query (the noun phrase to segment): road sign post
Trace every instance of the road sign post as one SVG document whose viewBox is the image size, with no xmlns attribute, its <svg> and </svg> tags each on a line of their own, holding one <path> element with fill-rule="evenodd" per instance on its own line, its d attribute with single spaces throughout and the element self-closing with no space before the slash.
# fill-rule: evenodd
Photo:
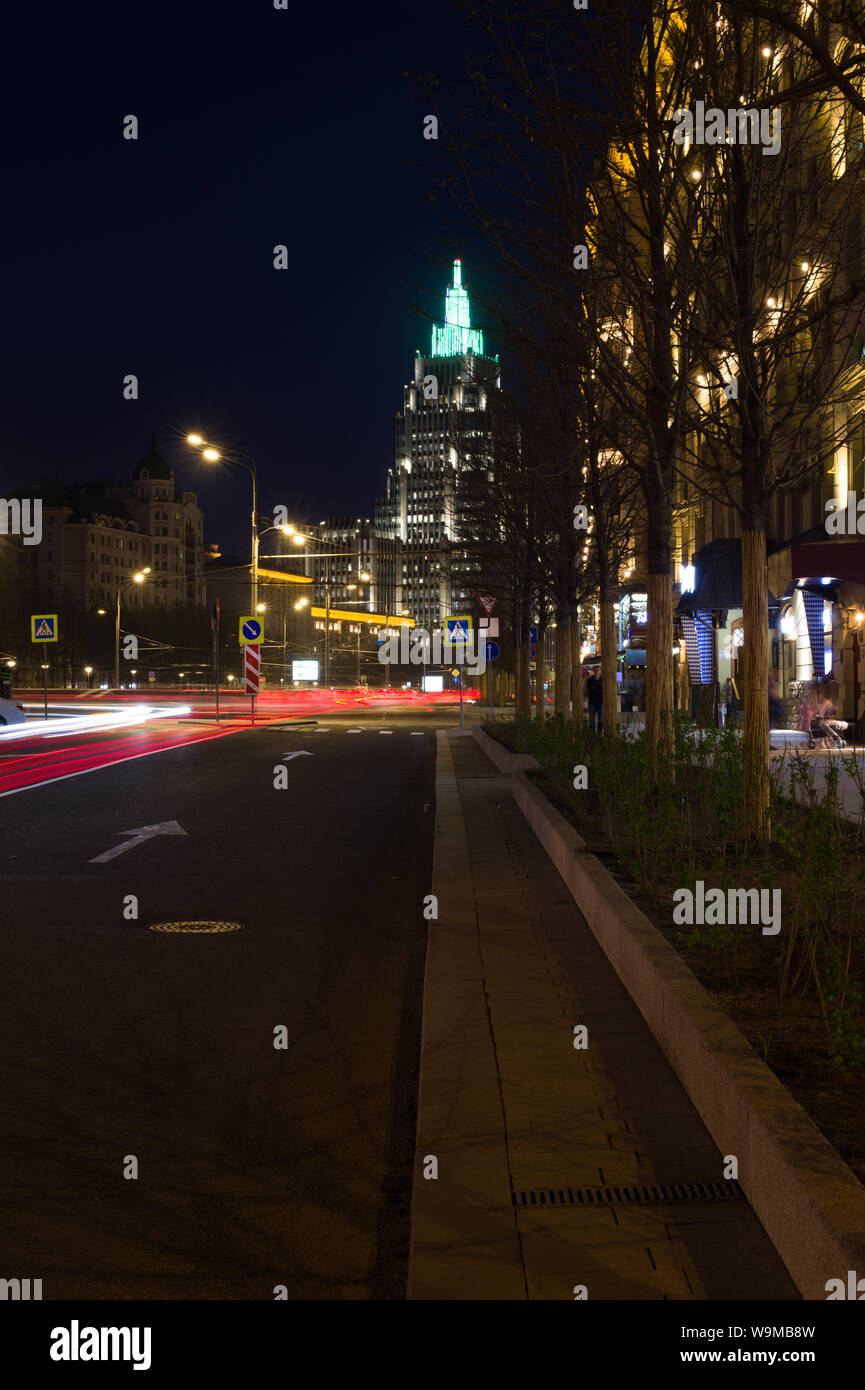
<svg viewBox="0 0 865 1390">
<path fill-rule="evenodd" d="M 31 643 L 39 645 L 48 642 L 57 642 L 59 634 L 57 614 L 36 614 L 31 616 Z M 48 720 L 48 666 L 43 662 L 43 678 L 44 718 Z"/>
<path fill-rule="evenodd" d="M 244 652 L 244 666 L 245 692 L 251 696 L 251 723 L 254 724 L 255 710 L 255 699 L 260 687 L 260 645 L 246 642 Z"/>
</svg>

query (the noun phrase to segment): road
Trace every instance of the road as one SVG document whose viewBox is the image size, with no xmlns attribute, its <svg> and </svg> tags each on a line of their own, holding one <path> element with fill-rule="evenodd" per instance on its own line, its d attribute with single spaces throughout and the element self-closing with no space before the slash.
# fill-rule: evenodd
<svg viewBox="0 0 865 1390">
<path fill-rule="evenodd" d="M 2 801 L 2 974 L 6 1004 L 0 1013 L 0 1068 L 5 1138 L 0 1163 L 2 1273 L 43 1278 L 44 1298 L 271 1299 L 278 1284 L 294 1299 L 404 1298 L 425 931 L 421 905 L 430 881 L 433 825 L 434 714 L 353 711 L 310 728 L 251 727 L 103 766 L 85 776 L 34 785 Z M 194 919 L 239 923 L 240 930 L 202 933 L 157 932 L 152 924 Z M 91 862 L 144 827 L 172 822 L 186 833 L 156 834 L 104 863 Z M 285 768 L 286 789 L 274 788 L 274 767 Z M 288 1046 L 273 1046 L 281 1026 Z"/>
</svg>

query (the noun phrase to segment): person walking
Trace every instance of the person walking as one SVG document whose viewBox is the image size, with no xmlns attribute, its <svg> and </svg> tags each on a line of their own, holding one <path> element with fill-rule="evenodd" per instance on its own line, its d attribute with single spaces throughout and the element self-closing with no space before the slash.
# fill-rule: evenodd
<svg viewBox="0 0 865 1390">
<path fill-rule="evenodd" d="M 603 733 L 603 700 L 602 683 L 593 671 L 586 681 L 586 694 L 588 705 L 589 725 L 590 731 Z"/>
</svg>

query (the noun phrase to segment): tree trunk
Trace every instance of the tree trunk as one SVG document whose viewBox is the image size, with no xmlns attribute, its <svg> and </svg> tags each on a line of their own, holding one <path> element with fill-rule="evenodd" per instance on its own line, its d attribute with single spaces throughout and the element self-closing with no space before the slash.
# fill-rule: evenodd
<svg viewBox="0 0 865 1390">
<path fill-rule="evenodd" d="M 600 608 L 601 675 L 602 683 L 603 721 L 605 734 L 615 735 L 618 730 L 618 689 L 616 680 L 617 660 L 617 649 L 614 604 L 612 597 L 601 597 Z"/>
<path fill-rule="evenodd" d="M 646 685 L 646 733 L 654 777 L 658 775 L 658 769 L 661 757 L 671 757 L 673 749 L 673 734 L 672 711 L 673 706 L 672 673 L 673 622 L 672 611 L 672 579 L 670 573 L 656 573 L 650 571 L 648 575 L 648 619 Z"/>
<path fill-rule="evenodd" d="M 742 574 L 743 608 L 745 803 L 744 825 L 746 836 L 756 840 L 769 840 L 771 831 L 769 816 L 768 604 L 768 581 L 765 530 L 742 530 Z"/>
<path fill-rule="evenodd" d="M 564 720 L 568 720 L 570 712 L 569 708 L 571 695 L 570 682 L 571 659 L 572 649 L 569 611 L 558 614 L 555 636 L 554 712 Z"/>
<path fill-rule="evenodd" d="M 581 647 L 582 643 L 581 623 L 578 618 L 571 626 L 571 664 L 570 679 L 572 719 L 575 726 L 581 726 L 584 720 Z"/>
<path fill-rule="evenodd" d="M 517 649 L 516 674 L 516 693 L 515 712 L 517 720 L 528 720 L 531 716 L 530 680 L 529 661 L 530 645 L 526 634 L 526 639 L 519 642 Z"/>
<path fill-rule="evenodd" d="M 535 694 L 536 698 L 536 722 L 544 724 L 546 716 L 544 682 L 545 674 L 545 663 L 544 659 L 545 647 L 545 629 L 538 625 L 537 633 L 538 639 L 536 646 Z"/>
</svg>

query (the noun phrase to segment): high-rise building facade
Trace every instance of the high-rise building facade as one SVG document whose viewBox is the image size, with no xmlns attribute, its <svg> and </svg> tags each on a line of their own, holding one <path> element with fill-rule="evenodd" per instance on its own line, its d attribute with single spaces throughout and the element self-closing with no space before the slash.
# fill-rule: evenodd
<svg viewBox="0 0 865 1390">
<path fill-rule="evenodd" d="M 388 472 L 385 498 L 376 503 L 375 526 L 379 534 L 401 543 L 402 555 L 398 563 L 396 611 L 410 611 L 417 624 L 432 632 L 440 628 L 447 617 L 464 612 L 472 596 L 472 556 L 467 547 L 461 500 L 461 476 L 480 456 L 489 427 L 488 391 L 500 388 L 499 359 L 485 355 L 482 331 L 471 327 L 470 299 L 462 280 L 461 260 L 454 260 L 453 283 L 447 288 L 444 323 L 432 325 L 430 355 L 415 354 L 413 380 L 404 387 L 403 409 L 395 416 L 394 465 Z"/>
</svg>

